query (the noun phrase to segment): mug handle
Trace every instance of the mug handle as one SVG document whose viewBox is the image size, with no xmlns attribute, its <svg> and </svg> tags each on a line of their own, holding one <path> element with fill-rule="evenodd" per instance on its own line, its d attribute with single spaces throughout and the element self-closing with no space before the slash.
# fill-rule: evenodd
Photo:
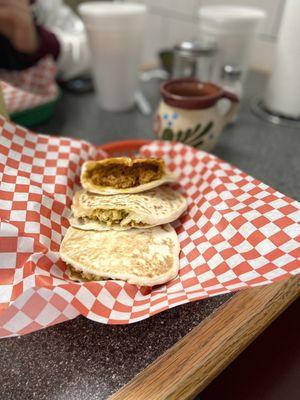
<svg viewBox="0 0 300 400">
<path fill-rule="evenodd" d="M 231 103 L 231 105 L 229 109 L 225 115 L 223 115 L 222 122 L 222 128 L 231 120 L 235 113 L 237 109 L 239 101 L 238 97 L 235 94 L 228 91 L 224 90 L 220 98 L 220 99 L 224 98 L 228 99 Z"/>
</svg>

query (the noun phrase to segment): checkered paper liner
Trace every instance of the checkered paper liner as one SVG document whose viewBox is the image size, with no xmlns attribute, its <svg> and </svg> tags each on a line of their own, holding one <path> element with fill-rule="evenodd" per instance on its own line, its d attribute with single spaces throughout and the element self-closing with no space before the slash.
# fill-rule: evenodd
<svg viewBox="0 0 300 400">
<path fill-rule="evenodd" d="M 163 157 L 169 168 L 179 176 L 181 189 L 188 199 L 189 211 L 175 224 L 181 245 L 180 268 L 179 276 L 167 284 L 152 288 L 139 287 L 120 281 L 76 283 L 68 280 L 65 274 L 65 265 L 59 258 L 58 252 L 60 243 L 68 225 L 67 219 L 74 190 L 78 189 L 80 167 L 84 160 L 105 157 L 96 147 L 83 141 L 39 135 L 0 119 L 0 172 L 1 176 L 0 199 L 1 210 L 0 249 L 0 336 L 4 337 L 24 334 L 83 315 L 93 320 L 107 324 L 128 324 L 147 318 L 159 312 L 184 303 L 250 287 L 272 283 L 300 272 L 300 204 L 251 177 L 214 156 L 181 144 L 155 141 L 141 149 L 141 155 Z"/>
<path fill-rule="evenodd" d="M 10 71 L 0 70 L 0 83 L 3 94 L 5 106 L 9 114 L 19 112 L 39 106 L 55 100 L 59 94 L 59 90 L 55 80 L 56 68 L 54 61 L 51 57 L 45 57 L 32 67 L 22 71 Z"/>
</svg>

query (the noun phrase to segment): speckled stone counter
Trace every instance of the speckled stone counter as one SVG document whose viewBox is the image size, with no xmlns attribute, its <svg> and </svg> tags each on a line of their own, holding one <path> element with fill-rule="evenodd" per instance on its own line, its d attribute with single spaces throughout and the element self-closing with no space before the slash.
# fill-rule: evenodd
<svg viewBox="0 0 300 400">
<path fill-rule="evenodd" d="M 80 400 L 105 399 L 121 387 L 226 301 L 231 295 L 224 295 L 177 307 L 136 324 L 124 326 L 105 326 L 80 317 L 68 322 L 18 338 L 0 340 L 0 399 L 7 400 L 46 399 L 51 400 Z M 215 150 L 215 154 L 237 166 L 284 193 L 299 200 L 300 196 L 300 163 L 299 159 L 300 137 L 299 129 L 277 127 L 261 121 L 250 113 L 249 102 L 253 94 L 262 93 L 266 77 L 254 74 L 249 77 L 246 90 L 246 95 L 241 105 L 238 123 L 227 128 Z M 98 144 L 128 138 L 151 138 L 152 118 L 143 116 L 136 110 L 120 114 L 109 114 L 98 109 L 93 94 L 79 95 L 64 93 L 58 105 L 54 118 L 49 122 L 35 129 L 45 133 L 58 133 L 66 136 L 81 137 Z M 152 82 L 144 85 L 143 89 L 153 107 L 157 104 L 159 83 Z"/>
<path fill-rule="evenodd" d="M 230 297 L 226 295 L 177 307 L 136 324 L 119 326 L 109 326 L 101 324 L 79 317 L 74 320 L 37 332 L 19 338 L 3 339 L 0 343 L 0 357 L 2 369 L 0 376 L 0 399 L 7 400 L 42 399 L 53 400 L 101 400 L 106 398 L 126 383 L 188 332 Z"/>
</svg>

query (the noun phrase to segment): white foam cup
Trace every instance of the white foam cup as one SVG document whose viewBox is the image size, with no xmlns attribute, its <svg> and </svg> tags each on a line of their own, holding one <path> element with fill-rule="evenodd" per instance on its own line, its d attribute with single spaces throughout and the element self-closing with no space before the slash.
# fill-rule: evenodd
<svg viewBox="0 0 300 400">
<path fill-rule="evenodd" d="M 143 4 L 127 3 L 99 2 L 88 2 L 80 4 L 78 10 L 84 22 L 88 35 L 92 61 L 92 72 L 96 90 L 98 102 L 101 108 L 110 111 L 122 111 L 131 108 L 135 102 L 134 98 L 138 85 L 138 69 L 140 61 L 144 33 L 146 12 L 147 8 Z"/>
</svg>

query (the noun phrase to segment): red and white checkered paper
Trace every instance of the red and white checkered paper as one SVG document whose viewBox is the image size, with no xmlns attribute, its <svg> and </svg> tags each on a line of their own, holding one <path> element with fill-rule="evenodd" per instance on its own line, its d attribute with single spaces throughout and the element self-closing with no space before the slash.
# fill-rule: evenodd
<svg viewBox="0 0 300 400">
<path fill-rule="evenodd" d="M 6 108 L 9 114 L 19 112 L 39 106 L 55 100 L 59 94 L 59 90 L 55 80 L 56 72 L 56 65 L 51 57 L 45 57 L 34 66 L 22 71 L 10 71 L 0 70 L 0 83 Z"/>
<path fill-rule="evenodd" d="M 93 320 L 107 324 L 128 324 L 144 319 L 164 310 L 184 303 L 250 287 L 272 283 L 300 272 L 300 204 L 258 181 L 212 155 L 181 144 L 155 141 L 141 150 L 142 155 L 163 157 L 170 169 L 180 176 L 180 185 L 189 203 L 189 210 L 176 225 L 181 247 L 179 276 L 165 285 L 152 288 L 142 288 L 120 281 L 76 283 L 68 280 L 65 274 L 65 265 L 59 258 L 58 252 L 60 243 L 68 225 L 67 219 L 74 190 L 78 188 L 80 167 L 84 160 L 104 157 L 94 146 L 83 141 L 39 135 L 0 119 L 1 226 L 0 235 L 0 335 L 4 337 L 25 334 L 73 318 L 81 314 Z"/>
</svg>

